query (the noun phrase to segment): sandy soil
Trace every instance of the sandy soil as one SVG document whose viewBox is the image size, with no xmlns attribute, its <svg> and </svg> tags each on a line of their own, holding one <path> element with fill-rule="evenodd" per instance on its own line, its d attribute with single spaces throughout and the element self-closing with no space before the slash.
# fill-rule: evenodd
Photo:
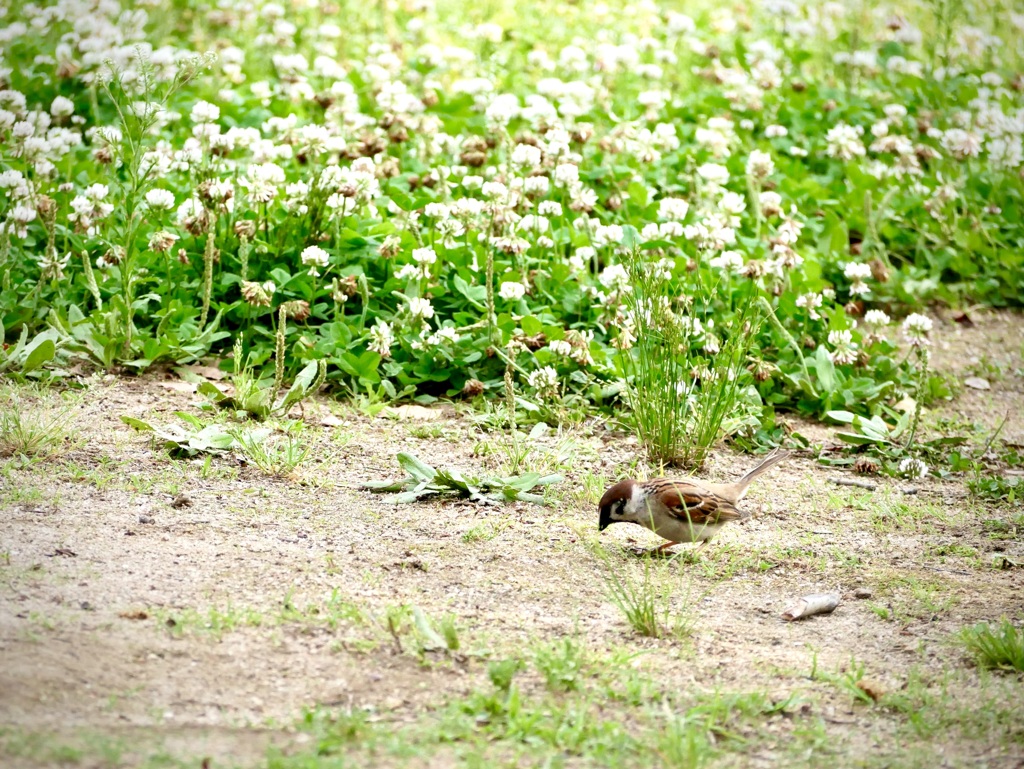
<svg viewBox="0 0 1024 769">
<path fill-rule="evenodd" d="M 484 664 L 471 654 L 430 666 L 397 645 L 385 629 L 388 606 L 415 605 L 432 617 L 454 614 L 467 647 L 508 654 L 545 639 L 576 635 L 598 653 L 629 647 L 644 651 L 645 668 L 672 687 L 805 694 L 837 743 L 871 752 L 899 725 L 893 715 L 858 706 L 838 688 L 808 678 L 811 668 L 838 671 L 855 659 L 888 690 L 900 690 L 913 675 L 959 674 L 967 698 L 1024 697 L 1019 680 L 987 684 L 951 639 L 963 626 L 1004 616 L 1024 620 L 1024 569 L 996 566 L 1024 563 L 1020 507 L 986 505 L 970 497 L 960 478 L 919 482 L 917 495 L 903 495 L 904 482 L 878 478 L 876 491 L 836 486 L 810 450 L 791 459 L 750 491 L 753 520 L 728 528 L 696 558 L 685 555 L 665 564 L 663 576 L 676 584 L 675 606 L 691 606 L 694 631 L 688 639 L 644 639 L 634 635 L 606 594 L 596 543 L 654 545 L 658 539 L 637 527 L 615 526 L 598 537 L 595 503 L 604 483 L 624 474 L 637 457 L 636 445 L 594 423 L 540 440 L 532 462 L 567 474 L 548 508 L 519 503 L 492 509 L 459 502 L 392 506 L 357 486 L 365 481 L 399 476 L 395 452 L 411 451 L 426 461 L 475 471 L 500 465 L 493 438 L 449 406 L 438 421 L 368 416 L 324 399 L 303 410 L 313 453 L 292 478 L 274 479 L 231 458 L 176 460 L 119 421 L 123 415 L 171 423 L 175 409 L 195 412 L 196 399 L 170 376 L 94 381 L 75 410 L 71 445 L 49 460 L 22 464 L 13 459 L 0 480 L 0 752 L 10 767 L 54 765 L 53 745 L 87 739 L 77 765 L 131 765 L 130 758 L 104 759 L 97 739 L 130 745 L 129 757 L 156 751 L 256 766 L 271 742 L 289 748 L 302 743 L 292 726 L 307 706 L 365 707 L 397 723 L 413 721 L 440 702 L 479 686 Z M 1021 318 L 1008 315 L 972 314 L 973 326 L 942 322 L 935 363 L 960 383 L 968 376 L 985 377 L 991 389 L 963 388 L 955 401 L 925 415 L 934 429 L 943 417 L 992 428 L 1009 412 L 1002 438 L 1024 444 Z M 948 744 L 949 765 L 1024 766 L 1024 726 L 1019 722 L 998 735 Z M 845 598 L 833 615 L 787 624 L 778 615 L 795 596 L 835 590 Z M 707 476 L 722 481 L 740 473 L 755 460 L 723 449 L 712 458 Z M 327 623 L 332 594 L 338 606 L 356 607 L 363 620 Z M 813 441 L 832 443 L 831 428 L 793 421 Z M 772 765 L 772 752 L 751 750 L 751 765 Z M 612 548 L 623 569 L 636 568 L 636 558 Z"/>
</svg>

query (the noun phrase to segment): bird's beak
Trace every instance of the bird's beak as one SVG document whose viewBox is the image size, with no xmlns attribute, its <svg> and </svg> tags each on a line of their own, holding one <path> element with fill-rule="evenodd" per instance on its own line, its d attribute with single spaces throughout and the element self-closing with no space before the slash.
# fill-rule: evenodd
<svg viewBox="0 0 1024 769">
<path fill-rule="evenodd" d="M 599 526 L 599 532 L 602 531 L 612 523 L 610 511 L 607 506 L 600 509 Z"/>
</svg>

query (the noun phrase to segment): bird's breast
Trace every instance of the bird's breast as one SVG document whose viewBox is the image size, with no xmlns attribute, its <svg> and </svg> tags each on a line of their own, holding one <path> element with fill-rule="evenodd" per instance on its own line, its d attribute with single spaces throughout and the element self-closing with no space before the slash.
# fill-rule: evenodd
<svg viewBox="0 0 1024 769">
<path fill-rule="evenodd" d="M 711 539 L 721 527 L 721 524 L 711 523 L 701 524 L 680 520 L 672 516 L 656 516 L 651 519 L 652 526 L 647 526 L 658 535 L 669 541 L 680 542 L 692 542 L 705 541 Z"/>
</svg>

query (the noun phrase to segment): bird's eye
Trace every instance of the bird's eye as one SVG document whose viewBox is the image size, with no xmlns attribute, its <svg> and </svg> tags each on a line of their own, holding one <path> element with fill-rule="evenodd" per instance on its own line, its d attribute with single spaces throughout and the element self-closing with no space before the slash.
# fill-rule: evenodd
<svg viewBox="0 0 1024 769">
<path fill-rule="evenodd" d="M 625 500 L 619 500 L 615 503 L 613 513 L 618 516 L 623 515 L 625 506 Z"/>
</svg>

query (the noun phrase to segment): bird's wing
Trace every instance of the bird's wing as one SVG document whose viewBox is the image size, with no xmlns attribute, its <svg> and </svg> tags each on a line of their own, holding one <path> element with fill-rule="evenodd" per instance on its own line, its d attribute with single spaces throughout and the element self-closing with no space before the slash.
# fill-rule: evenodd
<svg viewBox="0 0 1024 769">
<path fill-rule="evenodd" d="M 704 524 L 714 524 L 741 519 L 743 516 L 733 503 L 710 490 L 690 481 L 662 479 L 652 482 L 669 512 L 680 519 L 697 525 Z"/>
</svg>

